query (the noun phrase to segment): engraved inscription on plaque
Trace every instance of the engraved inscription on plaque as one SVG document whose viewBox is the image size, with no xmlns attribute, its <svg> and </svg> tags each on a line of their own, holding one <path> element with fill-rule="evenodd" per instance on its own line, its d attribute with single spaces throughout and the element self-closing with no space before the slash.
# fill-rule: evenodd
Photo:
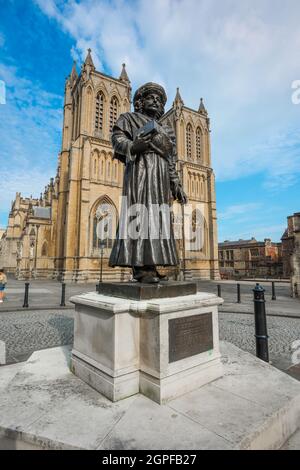
<svg viewBox="0 0 300 470">
<path fill-rule="evenodd" d="M 201 353 L 213 349 L 212 312 L 204 314 L 184 317 L 169 320 L 169 363 L 173 362 Z"/>
</svg>

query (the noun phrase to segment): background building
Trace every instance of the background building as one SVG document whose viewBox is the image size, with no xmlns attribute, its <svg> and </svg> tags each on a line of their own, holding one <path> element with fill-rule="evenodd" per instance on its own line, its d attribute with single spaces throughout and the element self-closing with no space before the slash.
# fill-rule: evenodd
<svg viewBox="0 0 300 470">
<path fill-rule="evenodd" d="M 299 213 L 295 213 L 287 218 L 288 226 L 282 237 L 282 245 L 283 267 L 284 277 L 290 277 L 291 281 L 291 285 L 292 295 L 299 298 L 300 292 L 300 211 Z"/>
<path fill-rule="evenodd" d="M 281 277 L 283 273 L 282 268 L 281 247 L 281 243 L 275 243 L 268 239 L 264 239 L 264 241 L 257 241 L 254 237 L 249 240 L 225 241 L 219 244 L 219 258 L 220 274 L 223 278 L 246 277 Z"/>
<path fill-rule="evenodd" d="M 124 64 L 118 80 L 96 70 L 89 50 L 79 77 L 74 64 L 65 86 L 64 112 L 61 149 L 56 177 L 52 179 L 39 199 L 23 198 L 19 192 L 12 204 L 7 229 L 5 233 L 0 262 L 9 272 L 15 272 L 18 278 L 40 277 L 62 279 L 66 281 L 82 281 L 98 279 L 100 264 L 100 246 L 104 249 L 103 279 L 120 279 L 128 274 L 128 270 L 108 268 L 108 263 L 119 212 L 119 201 L 123 180 L 123 164 L 114 159 L 110 138 L 113 125 L 120 114 L 131 110 L 131 86 Z M 214 175 L 211 164 L 209 118 L 201 98 L 199 110 L 186 108 L 178 90 L 174 102 L 161 120 L 172 126 L 177 136 L 178 166 L 191 206 L 191 219 L 194 230 L 199 225 L 202 241 L 201 249 L 186 248 L 184 243 L 178 242 L 182 262 L 191 276 L 207 279 L 218 278 L 217 236 Z M 99 241 L 96 231 L 103 203 L 112 208 L 114 213 L 113 232 Z M 180 204 L 174 203 L 175 228 L 182 230 Z"/>
</svg>

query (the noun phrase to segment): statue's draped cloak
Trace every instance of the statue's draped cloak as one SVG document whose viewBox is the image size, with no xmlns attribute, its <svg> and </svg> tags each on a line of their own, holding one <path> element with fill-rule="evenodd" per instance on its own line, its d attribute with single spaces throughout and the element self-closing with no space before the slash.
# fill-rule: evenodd
<svg viewBox="0 0 300 470">
<path fill-rule="evenodd" d="M 170 213 L 167 216 L 167 225 L 158 217 L 151 218 L 148 224 L 147 237 L 139 236 L 133 239 L 128 236 L 124 239 L 124 229 L 126 231 L 130 221 L 134 221 L 135 217 L 131 217 L 128 222 L 128 208 L 136 204 L 141 204 L 149 211 L 153 204 L 170 206 L 171 190 L 173 185 L 180 185 L 175 165 L 176 153 L 176 140 L 173 131 L 168 127 L 164 126 L 164 130 L 171 139 L 173 150 L 167 159 L 152 151 L 136 156 L 131 153 L 135 132 L 153 119 L 140 113 L 123 113 L 117 121 L 113 129 L 112 142 L 115 153 L 114 156 L 125 164 L 123 187 L 123 198 L 118 229 L 109 261 L 109 266 L 143 266 L 147 265 L 170 266 L 178 265 L 178 259 Z M 151 228 L 158 223 L 160 228 L 151 233 L 157 233 L 156 238 L 152 239 L 148 236 Z M 148 211 L 140 220 L 140 226 L 144 224 L 149 213 Z"/>
</svg>

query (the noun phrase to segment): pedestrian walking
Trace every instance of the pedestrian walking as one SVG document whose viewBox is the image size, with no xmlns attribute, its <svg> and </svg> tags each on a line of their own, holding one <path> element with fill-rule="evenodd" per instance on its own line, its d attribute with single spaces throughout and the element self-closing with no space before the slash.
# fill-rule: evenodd
<svg viewBox="0 0 300 470">
<path fill-rule="evenodd" d="M 0 269 L 0 303 L 3 303 L 4 298 L 5 294 L 5 287 L 7 283 L 7 278 L 5 274 L 3 269 Z"/>
</svg>

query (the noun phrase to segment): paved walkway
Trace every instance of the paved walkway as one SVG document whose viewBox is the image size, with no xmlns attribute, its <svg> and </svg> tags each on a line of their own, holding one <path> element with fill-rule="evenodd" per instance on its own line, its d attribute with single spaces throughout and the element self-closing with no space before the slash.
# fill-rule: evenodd
<svg viewBox="0 0 300 470">
<path fill-rule="evenodd" d="M 236 281 L 197 281 L 198 286 L 198 290 L 217 293 L 217 284 L 221 284 L 221 295 L 225 301 L 220 311 L 243 313 L 253 313 L 253 294 L 252 290 L 255 286 L 255 281 L 244 281 L 240 282 L 241 288 L 241 303 L 237 304 L 237 292 Z M 275 284 L 277 301 L 272 301 L 271 286 L 270 282 L 265 281 L 260 284 L 265 288 L 266 308 L 267 314 L 285 316 L 300 317 L 300 299 L 294 299 L 290 297 L 290 288 L 288 283 L 284 282 L 278 282 Z M 31 280 L 29 288 L 29 309 L 45 309 L 43 308 L 59 309 L 61 301 L 61 283 L 49 280 Z M 12 311 L 23 310 L 24 294 L 24 281 L 17 281 L 13 279 L 9 279 L 6 291 L 6 299 L 3 304 L 0 304 L 0 311 Z M 74 307 L 69 301 L 69 298 L 74 295 L 95 290 L 96 283 L 90 283 L 86 284 L 66 284 L 66 307 Z"/>
<path fill-rule="evenodd" d="M 0 313 L 0 340 L 6 343 L 6 363 L 12 363 L 27 359 L 33 351 L 62 345 L 73 344 L 73 309 L 37 310 L 17 312 L 6 312 Z M 300 340 L 300 319 L 268 317 L 268 324 L 270 359 L 274 365 L 281 369 L 286 370 L 292 366 L 293 341 Z M 231 342 L 242 349 L 255 354 L 254 319 L 252 315 L 239 314 L 235 313 L 220 312 L 219 316 L 220 334 L 221 339 Z"/>
<path fill-rule="evenodd" d="M 29 309 L 37 309 L 48 308 L 55 309 L 60 308 L 62 288 L 60 283 L 56 281 L 46 280 L 33 280 L 29 282 Z M 0 303 L 0 311 L 15 311 L 23 309 L 25 285 L 25 281 L 18 281 L 14 279 L 9 279 L 5 293 L 6 293 L 6 298 L 2 305 Z M 74 295 L 95 290 L 96 283 L 88 283 L 86 284 L 70 284 L 66 285 L 66 307 L 74 307 L 69 301 L 69 298 Z"/>
<path fill-rule="evenodd" d="M 300 340 L 300 319 L 296 318 L 272 317 L 267 318 L 267 324 L 269 339 L 269 351 L 270 361 L 277 367 L 285 371 L 292 366 L 293 342 Z M 234 344 L 245 351 L 255 354 L 256 349 L 254 323 L 254 316 L 234 313 L 220 312 L 219 317 L 220 338 Z"/>
<path fill-rule="evenodd" d="M 198 281 L 198 290 L 204 290 L 208 292 L 213 292 L 217 294 L 217 284 L 220 284 L 221 288 L 221 295 L 224 300 L 224 304 L 220 307 L 220 311 L 232 313 L 244 313 L 253 314 L 254 310 L 253 297 L 253 293 L 252 291 L 255 286 L 255 282 L 249 281 L 240 281 L 241 303 L 237 303 L 237 283 L 232 281 L 223 281 L 219 282 L 209 281 Z M 264 281 L 259 284 L 265 288 L 266 311 L 267 315 L 283 316 L 300 318 L 300 299 L 290 298 L 290 288 L 288 283 L 280 282 L 275 283 L 276 300 L 272 300 L 272 290 L 271 283 Z"/>
<path fill-rule="evenodd" d="M 4 342 L 6 347 L 6 363 L 13 363 L 27 360 L 32 353 L 37 350 L 72 344 L 73 342 L 73 333 L 74 323 L 73 318 L 74 312 L 73 308 L 68 310 L 51 310 L 47 311 L 41 310 L 37 310 L 18 312 L 6 312 L 0 313 L 0 340 Z"/>
</svg>

